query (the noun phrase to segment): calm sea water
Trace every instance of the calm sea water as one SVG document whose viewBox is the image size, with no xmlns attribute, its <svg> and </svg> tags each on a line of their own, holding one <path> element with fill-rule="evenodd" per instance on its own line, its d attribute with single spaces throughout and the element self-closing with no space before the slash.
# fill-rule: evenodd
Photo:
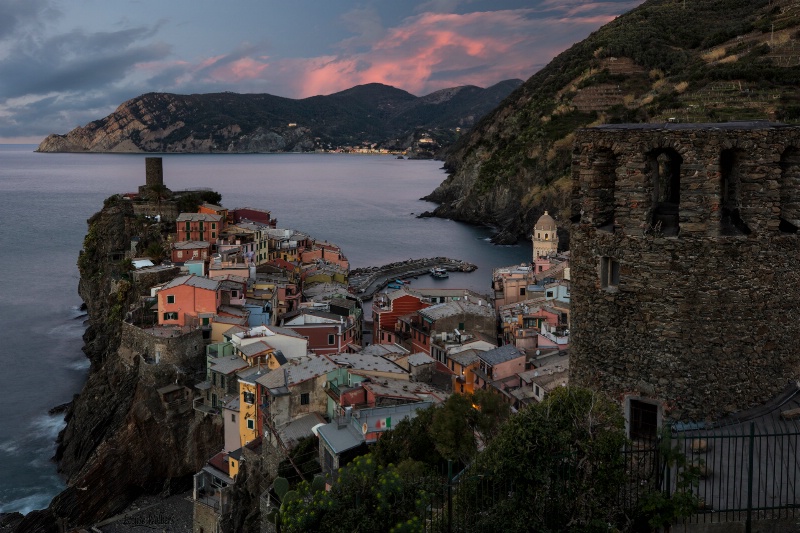
<svg viewBox="0 0 800 533">
<path fill-rule="evenodd" d="M 62 416 L 48 416 L 50 407 L 70 400 L 84 383 L 89 364 L 81 352 L 84 325 L 79 309 L 77 257 L 86 228 L 86 219 L 101 208 L 103 199 L 115 193 L 134 191 L 145 181 L 144 155 L 71 154 L 36 154 L 30 145 L 0 145 L 0 218 L 3 228 L 0 232 L 0 331 L 4 332 L 0 361 L 0 512 L 27 511 L 48 506 L 50 499 L 64 487 L 51 461 L 56 436 L 63 426 Z M 500 247 L 489 244 L 490 231 L 447 220 L 417 219 L 415 215 L 436 206 L 418 199 L 433 190 L 445 178 L 440 162 L 399 160 L 386 156 L 361 156 L 330 154 L 274 154 L 266 155 L 164 155 L 165 184 L 173 190 L 208 186 L 222 193 L 222 203 L 229 208 L 245 206 L 270 209 L 281 227 L 295 228 L 342 246 L 353 268 L 423 257 L 446 256 L 476 263 L 480 269 L 470 274 L 453 273 L 448 280 L 434 282 L 435 286 L 489 292 L 491 268 L 530 260 L 530 244 Z M 419 278 L 413 286 L 433 286 L 433 280 Z"/>
</svg>

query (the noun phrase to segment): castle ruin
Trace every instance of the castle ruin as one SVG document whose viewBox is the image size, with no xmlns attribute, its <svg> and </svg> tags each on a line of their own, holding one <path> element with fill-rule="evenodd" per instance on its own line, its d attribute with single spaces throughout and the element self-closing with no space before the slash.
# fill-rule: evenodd
<svg viewBox="0 0 800 533">
<path fill-rule="evenodd" d="M 608 125 L 578 131 L 573 151 L 571 251 L 572 297 L 571 383 L 607 391 L 625 405 L 633 424 L 650 423 L 663 416 L 676 420 L 712 420 L 768 401 L 800 376 L 800 235 L 800 127 L 764 122 L 710 124 L 648 124 Z"/>
</svg>

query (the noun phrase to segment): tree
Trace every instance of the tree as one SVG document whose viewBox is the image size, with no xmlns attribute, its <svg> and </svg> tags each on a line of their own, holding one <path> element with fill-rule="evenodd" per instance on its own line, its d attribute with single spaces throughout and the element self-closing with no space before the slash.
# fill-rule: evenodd
<svg viewBox="0 0 800 533">
<path fill-rule="evenodd" d="M 281 533 L 314 531 L 348 532 L 422 531 L 422 518 L 425 514 L 431 497 L 437 486 L 435 482 L 404 477 L 394 465 L 381 466 L 369 455 L 358 457 L 346 467 L 340 470 L 329 491 L 316 489 L 306 481 L 300 483 L 296 489 L 297 497 L 283 501 L 280 511 Z"/>
<path fill-rule="evenodd" d="M 430 435 L 439 454 L 446 459 L 457 460 L 466 465 L 475 456 L 481 443 L 486 444 L 493 438 L 509 413 L 509 407 L 499 396 L 490 392 L 478 390 L 475 394 L 455 394 L 448 398 L 434 413 L 430 430 Z"/>
<path fill-rule="evenodd" d="M 482 502 L 483 512 L 477 519 L 476 526 L 511 531 L 606 531 L 609 523 L 617 523 L 621 515 L 619 492 L 625 480 L 624 456 L 621 452 L 626 441 L 623 418 L 618 406 L 600 393 L 580 388 L 557 388 L 541 403 L 527 406 L 500 428 L 496 436 L 472 466 L 471 471 L 481 473 L 481 484 L 458 487 L 468 493 L 472 490 L 476 499 L 466 498 L 473 505 L 487 492 L 494 495 Z M 492 490 L 486 492 L 487 482 Z M 497 494 L 507 495 L 497 499 Z"/>
</svg>

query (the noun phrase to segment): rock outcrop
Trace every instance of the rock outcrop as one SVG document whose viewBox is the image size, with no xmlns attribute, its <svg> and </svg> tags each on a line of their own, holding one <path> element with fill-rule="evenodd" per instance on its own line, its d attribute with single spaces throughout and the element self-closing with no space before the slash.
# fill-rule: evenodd
<svg viewBox="0 0 800 533">
<path fill-rule="evenodd" d="M 138 299 L 147 287 L 138 287 L 128 271 L 128 262 L 119 258 L 129 248 L 131 237 L 142 233 L 130 203 L 111 198 L 101 211 L 91 218 L 79 261 L 80 279 L 79 292 L 87 306 L 89 326 L 84 336 L 84 350 L 91 363 L 90 375 L 81 393 L 75 397 L 66 415 L 67 426 L 60 436 L 56 456 L 60 470 L 66 479 L 67 488 L 54 498 L 47 510 L 30 512 L 15 529 L 21 532 L 55 531 L 61 528 L 88 525 L 118 512 L 143 493 L 170 493 L 188 488 L 191 477 L 222 445 L 222 433 L 210 418 L 196 418 L 191 406 L 176 410 L 165 405 L 156 389 L 175 383 L 191 388 L 204 365 L 202 350 L 184 366 L 148 364 L 142 357 L 125 347 L 122 331 L 122 320 L 130 304 Z"/>
</svg>

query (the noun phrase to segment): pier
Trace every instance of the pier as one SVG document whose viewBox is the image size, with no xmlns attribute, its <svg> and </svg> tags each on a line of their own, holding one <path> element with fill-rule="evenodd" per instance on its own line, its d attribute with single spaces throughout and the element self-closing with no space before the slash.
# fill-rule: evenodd
<svg viewBox="0 0 800 533">
<path fill-rule="evenodd" d="M 363 300 L 369 300 L 378 292 L 392 282 L 399 279 L 403 280 L 413 277 L 429 275 L 430 269 L 434 267 L 442 268 L 450 272 L 471 272 L 477 269 L 476 265 L 459 260 L 443 257 L 411 259 L 405 261 L 392 263 L 378 267 L 370 267 L 355 269 L 350 272 L 349 279 L 351 292 Z"/>
</svg>

